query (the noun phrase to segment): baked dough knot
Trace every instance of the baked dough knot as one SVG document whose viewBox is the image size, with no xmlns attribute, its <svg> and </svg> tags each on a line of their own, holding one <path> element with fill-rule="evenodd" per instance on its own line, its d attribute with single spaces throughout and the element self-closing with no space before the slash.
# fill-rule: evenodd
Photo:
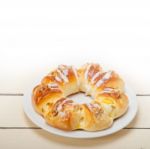
<svg viewBox="0 0 150 149">
<path fill-rule="evenodd" d="M 78 69 L 72 66 L 60 65 L 43 78 L 40 84 L 33 89 L 32 98 L 33 105 L 36 111 L 45 119 L 48 124 L 59 129 L 71 131 L 80 129 L 88 131 L 96 131 L 105 129 L 110 127 L 115 119 L 123 115 L 127 111 L 128 105 L 128 98 L 125 94 L 124 87 L 124 82 L 116 72 L 112 71 L 103 71 L 102 67 L 98 64 L 92 63 L 87 63 Z M 90 103 L 86 103 L 80 104 L 68 98 L 70 97 L 68 96 L 80 92 L 84 92 L 86 95 L 91 96 L 92 99 Z"/>
</svg>

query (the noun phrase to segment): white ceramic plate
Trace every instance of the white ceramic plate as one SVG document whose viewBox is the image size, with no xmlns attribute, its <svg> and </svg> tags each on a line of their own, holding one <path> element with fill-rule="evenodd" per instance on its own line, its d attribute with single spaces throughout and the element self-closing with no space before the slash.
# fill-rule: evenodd
<svg viewBox="0 0 150 149">
<path fill-rule="evenodd" d="M 33 108 L 31 99 L 31 95 L 33 87 L 37 84 L 39 83 L 37 82 L 32 84 L 31 85 L 29 89 L 28 89 L 24 95 L 23 103 L 25 112 L 32 122 L 43 129 L 53 134 L 55 134 L 61 136 L 73 138 L 93 138 L 105 136 L 109 135 L 116 132 L 120 130 L 126 126 L 132 121 L 136 114 L 137 110 L 137 101 L 135 93 L 126 85 L 125 89 L 129 99 L 129 107 L 127 112 L 121 117 L 114 121 L 113 126 L 105 130 L 93 132 L 89 132 L 80 130 L 74 131 L 65 131 L 54 128 L 45 123 L 45 121 L 38 113 L 37 114 Z"/>
</svg>

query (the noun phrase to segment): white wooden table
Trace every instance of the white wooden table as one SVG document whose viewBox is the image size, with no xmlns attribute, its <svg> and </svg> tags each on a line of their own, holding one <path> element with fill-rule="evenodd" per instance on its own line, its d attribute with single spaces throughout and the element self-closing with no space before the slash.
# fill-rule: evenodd
<svg viewBox="0 0 150 149">
<path fill-rule="evenodd" d="M 128 148 L 137 149 L 149 149 L 150 147 L 150 85 L 150 35 L 150 3 L 148 0 L 144 1 L 138 1 L 132 0 L 124 2 L 116 1 L 103 2 L 95 1 L 54 1 L 41 2 L 33 0 L 22 2 L 17 0 L 13 1 L 0 1 L 0 149 L 33 148 L 39 149 L 58 148 L 64 149 L 77 148 L 90 148 L 95 149 L 104 148 L 109 149 L 113 148 L 118 149 L 124 149 Z M 31 81 L 35 79 L 38 74 L 45 75 L 51 67 L 55 67 L 59 64 L 72 64 L 79 65 L 86 62 L 96 62 L 115 70 L 127 81 L 134 90 L 137 96 L 139 108 L 136 118 L 125 128 L 114 134 L 106 137 L 86 140 L 70 139 L 56 136 L 46 132 L 35 125 L 26 117 L 23 108 L 22 101 L 24 92 L 29 86 Z"/>
</svg>

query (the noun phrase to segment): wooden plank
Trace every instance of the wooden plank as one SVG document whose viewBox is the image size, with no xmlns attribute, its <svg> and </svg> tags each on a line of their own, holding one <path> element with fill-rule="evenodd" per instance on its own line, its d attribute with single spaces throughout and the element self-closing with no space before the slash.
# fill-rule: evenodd
<svg viewBox="0 0 150 149">
<path fill-rule="evenodd" d="M 150 148 L 150 140 L 149 142 L 150 134 L 150 129 L 146 130 L 143 129 L 141 130 L 134 129 L 130 130 L 122 130 L 112 135 L 100 138 L 84 140 L 85 139 L 77 139 L 65 138 L 57 136 L 52 135 L 42 130 L 32 130 L 16 129 L 10 130 L 6 129 L 4 130 L 0 130 L 0 147 L 4 149 L 10 149 L 23 148 L 21 149 L 32 148 L 40 149 L 42 148 L 47 149 L 51 148 L 60 149 L 74 149 L 78 148 L 80 149 L 84 148 L 89 149 L 100 149 L 98 148 L 112 149 L 112 147 L 116 149 L 130 149 L 128 148 L 137 149 L 146 149 Z"/>
<path fill-rule="evenodd" d="M 22 101 L 22 97 L 18 96 L 0 96 L 0 102 L 1 100 L 0 109 L 0 126 L 3 127 L 3 126 L 6 127 L 18 127 L 20 126 L 25 127 L 27 126 L 31 127 L 35 127 L 35 126 L 26 116 L 23 110 Z"/>
<path fill-rule="evenodd" d="M 20 96 L 0 96 L 0 102 L 1 100 L 0 109 L 0 127 L 36 127 L 26 116 L 23 110 L 22 99 L 24 98 Z M 150 128 L 150 118 L 148 114 L 146 113 L 150 113 L 150 108 L 149 110 L 150 104 L 150 97 L 139 96 L 141 97 L 137 97 L 139 105 L 139 107 L 138 112 L 136 117 L 131 123 L 128 127 L 129 128 Z"/>
<path fill-rule="evenodd" d="M 128 126 L 128 128 L 150 128 L 150 119 L 148 114 L 150 111 L 150 107 L 149 109 L 150 105 L 150 97 L 146 96 L 148 97 L 143 96 L 139 96 L 138 98 L 137 96 L 138 102 L 138 110 L 137 114 L 135 118 Z"/>
</svg>

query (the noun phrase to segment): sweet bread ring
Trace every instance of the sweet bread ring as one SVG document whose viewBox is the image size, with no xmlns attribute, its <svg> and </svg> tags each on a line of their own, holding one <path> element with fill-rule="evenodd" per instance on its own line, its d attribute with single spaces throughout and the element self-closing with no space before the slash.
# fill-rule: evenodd
<svg viewBox="0 0 150 149">
<path fill-rule="evenodd" d="M 103 72 L 102 68 L 98 64 L 88 63 L 77 69 L 71 66 L 61 65 L 57 68 L 49 73 L 48 75 L 43 78 L 40 84 L 33 89 L 32 100 L 35 110 L 40 114 L 41 114 L 48 124 L 54 127 L 61 129 L 70 131 L 74 130 L 81 129 L 88 131 L 96 131 L 108 128 L 113 124 L 113 120 L 123 115 L 127 111 L 128 105 L 128 99 L 124 92 L 124 83 L 122 79 L 113 71 Z M 79 92 L 83 92 L 87 95 L 91 96 L 94 99 L 89 103 L 79 104 L 67 97 L 72 94 L 78 93 Z"/>
</svg>

